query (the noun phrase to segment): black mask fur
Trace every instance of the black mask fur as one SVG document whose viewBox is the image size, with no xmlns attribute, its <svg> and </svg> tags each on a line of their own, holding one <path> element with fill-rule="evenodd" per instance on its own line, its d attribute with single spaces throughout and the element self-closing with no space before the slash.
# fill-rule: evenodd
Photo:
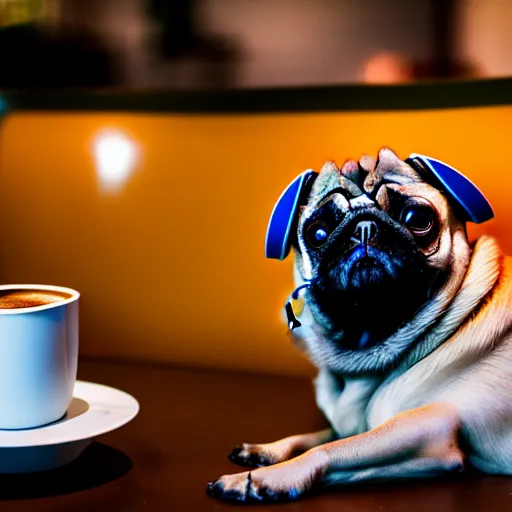
<svg viewBox="0 0 512 512">
<path fill-rule="evenodd" d="M 346 215 L 344 220 L 331 235 L 328 242 L 318 250 L 310 253 L 316 269 L 309 291 L 309 303 L 322 312 L 325 327 L 329 330 L 334 339 L 338 339 L 343 348 L 350 349 L 366 348 L 389 336 L 412 317 L 427 300 L 435 277 L 441 278 L 437 271 L 428 266 L 424 255 L 418 248 L 408 230 L 380 210 L 373 208 L 366 208 Z M 351 238 L 357 223 L 363 220 L 373 221 L 377 229 L 376 234 L 366 244 L 356 243 Z"/>
</svg>

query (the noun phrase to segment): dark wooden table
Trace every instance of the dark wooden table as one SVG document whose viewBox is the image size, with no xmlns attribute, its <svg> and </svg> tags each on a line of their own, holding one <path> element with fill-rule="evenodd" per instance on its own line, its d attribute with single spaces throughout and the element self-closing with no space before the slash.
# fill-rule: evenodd
<svg viewBox="0 0 512 512">
<path fill-rule="evenodd" d="M 0 511 L 100 512 L 105 511 L 195 511 L 247 509 L 247 507 L 225 504 L 209 498 L 205 493 L 205 484 L 223 474 L 238 471 L 226 458 L 232 447 L 241 442 L 262 442 L 323 427 L 324 421 L 314 405 L 311 383 L 306 379 L 179 369 L 136 364 L 81 361 L 78 378 L 117 387 L 131 393 L 141 402 L 141 413 L 132 423 L 116 431 L 98 438 L 78 460 L 65 468 L 36 475 L 0 476 Z M 444 512 L 480 510 L 496 512 L 512 510 L 512 477 L 496 477 L 476 475 L 453 480 L 362 485 L 308 498 L 298 502 L 270 506 L 292 511 L 348 511 Z"/>
</svg>

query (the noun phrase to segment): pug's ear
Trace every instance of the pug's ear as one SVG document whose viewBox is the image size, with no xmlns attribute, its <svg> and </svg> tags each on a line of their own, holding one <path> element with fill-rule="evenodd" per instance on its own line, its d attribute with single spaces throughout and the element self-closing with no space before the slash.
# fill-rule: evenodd
<svg viewBox="0 0 512 512">
<path fill-rule="evenodd" d="M 404 161 L 419 173 L 426 182 L 445 192 L 462 213 L 463 220 L 477 223 L 481 223 L 491 219 L 495 216 L 491 205 L 482 192 L 466 176 L 447 164 L 439 160 L 419 154 L 413 153 Z"/>
<path fill-rule="evenodd" d="M 300 205 L 306 203 L 312 186 L 319 173 L 309 169 L 300 175 L 292 182 L 288 185 L 275 204 L 268 223 L 265 245 L 265 254 L 267 258 L 283 260 L 289 254 L 293 238 L 296 231 Z"/>
</svg>

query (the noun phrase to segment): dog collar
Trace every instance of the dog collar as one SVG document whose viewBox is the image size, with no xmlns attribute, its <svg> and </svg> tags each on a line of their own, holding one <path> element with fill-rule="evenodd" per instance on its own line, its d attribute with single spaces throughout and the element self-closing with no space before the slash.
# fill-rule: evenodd
<svg viewBox="0 0 512 512">
<path fill-rule="evenodd" d="M 312 284 L 309 282 L 305 282 L 299 286 L 293 291 L 285 305 L 285 310 L 287 317 L 287 324 L 291 332 L 292 330 L 301 326 L 301 322 L 297 318 L 295 312 L 293 305 L 292 301 L 299 301 L 300 299 L 299 292 L 304 289 L 310 286 Z M 300 305 L 300 309 L 299 316 L 302 311 L 304 306 L 303 299 Z"/>
</svg>

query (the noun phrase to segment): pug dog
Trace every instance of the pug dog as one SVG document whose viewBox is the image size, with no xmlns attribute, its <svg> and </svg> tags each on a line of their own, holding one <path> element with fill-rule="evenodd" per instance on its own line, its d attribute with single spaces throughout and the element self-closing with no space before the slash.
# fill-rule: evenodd
<svg viewBox="0 0 512 512">
<path fill-rule="evenodd" d="M 313 181 L 303 204 L 299 205 L 291 240 L 294 253 L 294 277 L 304 306 L 298 318 L 291 312 L 290 326 L 298 346 L 319 369 L 315 382 L 316 401 L 331 427 L 323 431 L 293 436 L 266 444 L 245 444 L 232 451 L 230 460 L 250 470 L 223 476 L 206 487 L 212 497 L 243 502 L 267 502 L 298 499 L 310 492 L 350 483 L 438 476 L 459 473 L 470 467 L 489 474 L 512 474 L 512 261 L 502 255 L 496 239 L 484 235 L 473 243 L 468 242 L 465 223 L 471 220 L 472 185 L 467 178 L 463 185 L 443 186 L 431 176 L 423 159 L 402 160 L 390 149 L 382 148 L 376 160 L 368 156 L 344 164 L 340 170 L 333 162 L 326 163 Z M 453 187 L 465 189 L 458 195 Z"/>
</svg>

